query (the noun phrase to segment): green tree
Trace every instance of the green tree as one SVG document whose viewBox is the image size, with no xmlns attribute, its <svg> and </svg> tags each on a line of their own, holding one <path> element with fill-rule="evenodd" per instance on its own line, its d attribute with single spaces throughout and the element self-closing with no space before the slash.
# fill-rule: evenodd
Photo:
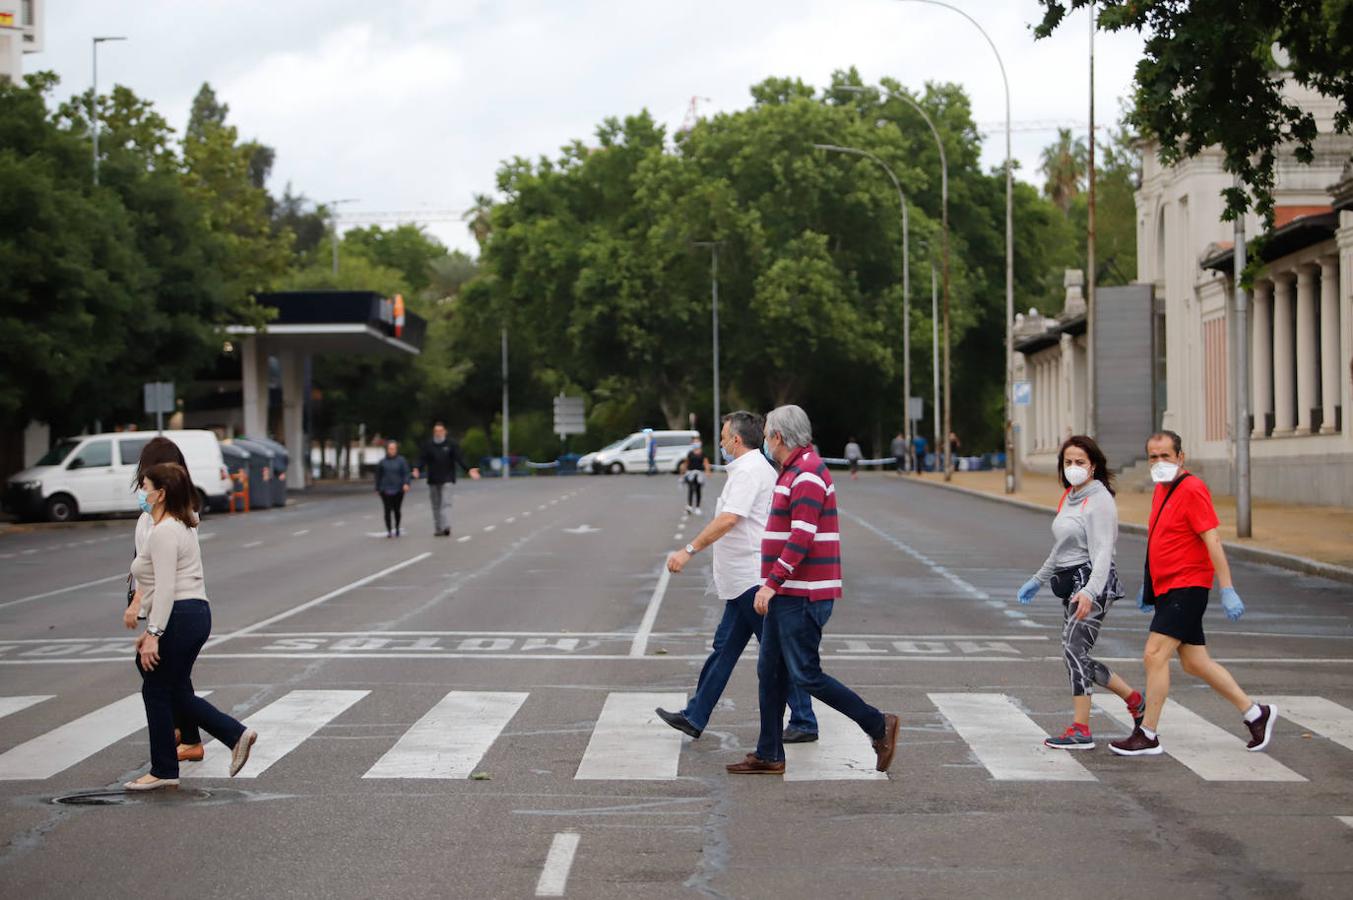
<svg viewBox="0 0 1353 900">
<path fill-rule="evenodd" d="M 1088 149 L 1084 139 L 1074 139 L 1070 129 L 1058 129 L 1058 141 L 1042 150 L 1040 171 L 1045 176 L 1044 194 L 1064 212 L 1068 210 L 1074 198 L 1080 195 L 1085 185 L 1088 166 Z"/>
<path fill-rule="evenodd" d="M 1260 214 L 1272 225 L 1275 163 L 1280 152 L 1290 146 L 1298 162 L 1310 163 L 1317 130 L 1314 115 L 1283 95 L 1284 68 L 1296 82 L 1337 100 L 1335 129 L 1346 134 L 1353 125 L 1353 2 L 1349 0 L 1193 0 L 1039 0 L 1046 12 L 1035 33 L 1040 39 L 1054 32 L 1069 11 L 1095 4 L 1099 29 L 1110 32 L 1132 29 L 1146 36 L 1144 57 L 1138 64 L 1132 125 L 1157 142 L 1162 160 L 1169 165 L 1214 145 L 1222 147 L 1225 170 L 1238 174 Z M 1228 187 L 1226 219 L 1249 209 L 1247 191 Z M 1276 62 L 1270 50 L 1277 44 L 1290 59 Z"/>
</svg>

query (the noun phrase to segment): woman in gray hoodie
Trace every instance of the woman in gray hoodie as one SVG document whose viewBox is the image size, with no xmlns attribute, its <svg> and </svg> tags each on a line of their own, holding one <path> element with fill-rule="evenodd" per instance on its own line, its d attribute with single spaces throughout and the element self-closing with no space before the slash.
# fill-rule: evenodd
<svg viewBox="0 0 1353 900">
<path fill-rule="evenodd" d="M 389 441 L 386 447 L 386 456 L 378 463 L 375 473 L 375 488 L 382 499 L 384 510 L 384 518 L 387 530 L 387 538 L 399 537 L 401 533 L 402 507 L 404 496 L 410 489 L 411 470 L 408 461 L 398 453 L 399 444 L 395 441 Z"/>
<path fill-rule="evenodd" d="M 1037 573 L 1019 590 L 1018 601 L 1028 605 L 1044 584 L 1049 584 L 1064 606 L 1063 651 L 1073 695 L 1074 721 L 1063 735 L 1046 739 L 1046 746 L 1071 750 L 1089 750 L 1095 747 L 1089 724 L 1093 685 L 1106 687 L 1126 702 L 1130 714 L 1139 725 L 1146 707 L 1143 696 L 1091 655 L 1109 605 L 1123 595 L 1114 561 L 1118 529 L 1117 507 L 1105 456 L 1094 440 L 1084 435 L 1069 436 L 1058 452 L 1058 477 L 1065 489 L 1052 525 L 1054 547 Z"/>
</svg>

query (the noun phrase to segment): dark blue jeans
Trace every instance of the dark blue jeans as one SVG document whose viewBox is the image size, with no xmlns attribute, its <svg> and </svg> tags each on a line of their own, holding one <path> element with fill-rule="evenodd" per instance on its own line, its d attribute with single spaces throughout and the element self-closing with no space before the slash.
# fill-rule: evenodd
<svg viewBox="0 0 1353 900">
<path fill-rule="evenodd" d="M 135 662 L 142 677 L 142 695 L 146 711 L 151 755 L 151 774 L 160 778 L 178 778 L 179 767 L 173 733 L 176 721 L 185 732 L 200 727 L 226 746 L 233 748 L 245 730 L 243 724 L 195 695 L 191 679 L 193 665 L 211 630 L 210 604 L 203 600 L 180 600 L 175 602 L 164 633 L 159 640 L 160 663 L 151 671 L 141 668 L 139 654 Z"/>
<path fill-rule="evenodd" d="M 779 762 L 785 759 L 782 737 L 783 715 L 790 689 L 798 688 L 856 722 L 873 741 L 884 737 L 885 721 L 881 712 L 868 704 L 850 689 L 821 670 L 819 652 L 823 628 L 831 616 L 834 601 L 826 600 L 811 603 L 804 597 L 776 595 L 771 601 L 761 641 L 758 663 L 761 727 L 756 754 L 762 761 Z"/>
<path fill-rule="evenodd" d="M 682 714 L 697 728 L 703 730 L 720 698 L 743 651 L 752 636 L 762 641 L 764 618 L 754 611 L 754 599 L 759 586 L 754 586 L 737 598 L 726 601 L 722 619 L 715 632 L 712 651 L 704 664 L 695 691 Z M 808 695 L 798 688 L 791 688 L 788 697 L 791 718 L 788 725 L 801 731 L 816 734 L 818 727 Z"/>
</svg>

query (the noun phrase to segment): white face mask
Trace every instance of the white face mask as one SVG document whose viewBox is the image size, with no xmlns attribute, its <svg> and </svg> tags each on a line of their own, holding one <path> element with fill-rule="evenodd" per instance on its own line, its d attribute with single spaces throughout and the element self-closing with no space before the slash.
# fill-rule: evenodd
<svg viewBox="0 0 1353 900">
<path fill-rule="evenodd" d="M 1090 478 L 1090 471 L 1087 467 L 1079 466 L 1066 466 L 1063 471 L 1064 476 L 1067 482 L 1073 487 L 1077 487 L 1085 483 Z"/>
<path fill-rule="evenodd" d="M 1180 466 L 1175 463 L 1161 461 L 1152 465 L 1151 470 L 1151 475 L 1154 482 L 1159 483 L 1169 483 L 1174 481 L 1179 472 Z"/>
</svg>

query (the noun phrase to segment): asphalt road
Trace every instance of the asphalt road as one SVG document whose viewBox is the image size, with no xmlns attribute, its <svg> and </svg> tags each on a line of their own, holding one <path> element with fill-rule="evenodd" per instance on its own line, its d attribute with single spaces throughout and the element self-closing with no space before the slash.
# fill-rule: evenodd
<svg viewBox="0 0 1353 900">
<path fill-rule="evenodd" d="M 1094 717 L 1099 750 L 1074 755 L 1042 750 L 1039 740 L 1069 723 L 1070 698 L 1059 650 L 1060 604 L 1045 591 L 1031 608 L 1014 603 L 1015 591 L 1041 561 L 1050 543 L 1047 516 L 876 474 L 839 482 L 846 589 L 824 641 L 825 666 L 880 708 L 901 713 L 902 742 L 890 777 L 876 778 L 866 738 L 822 709 L 823 742 L 792 749 L 786 777 L 730 778 L 723 770 L 756 743 L 754 643 L 702 739 L 693 742 L 652 719 L 652 706 L 677 705 L 693 686 L 722 604 L 709 594 L 709 556 L 670 580 L 661 576 L 664 554 L 698 531 L 671 476 L 538 478 L 460 486 L 451 540 L 433 537 L 424 489 L 410 496 L 404 539 L 385 540 L 376 498 L 365 492 L 321 490 L 282 510 L 208 519 L 202 529 L 215 636 L 196 668 L 196 688 L 262 732 L 254 758 L 238 779 L 218 777 L 227 753 L 217 744 L 177 792 L 125 798 L 115 788 L 149 765 L 137 676 L 119 615 L 133 522 L 126 520 L 0 536 L 0 890 L 4 896 L 597 897 L 1181 896 L 1349 897 L 1353 876 L 1353 595 L 1349 586 L 1238 562 L 1233 569 L 1249 613 L 1235 625 L 1209 612 L 1209 645 L 1248 690 L 1288 709 L 1268 754 L 1244 753 L 1239 718 L 1223 700 L 1178 671 L 1161 730 L 1167 756 L 1120 760 L 1104 744 L 1123 732 L 1115 699 Z M 1098 655 L 1136 685 L 1147 621 L 1129 601 L 1111 611 Z M 1134 592 L 1144 543 L 1123 536 L 1118 560 Z"/>
</svg>

